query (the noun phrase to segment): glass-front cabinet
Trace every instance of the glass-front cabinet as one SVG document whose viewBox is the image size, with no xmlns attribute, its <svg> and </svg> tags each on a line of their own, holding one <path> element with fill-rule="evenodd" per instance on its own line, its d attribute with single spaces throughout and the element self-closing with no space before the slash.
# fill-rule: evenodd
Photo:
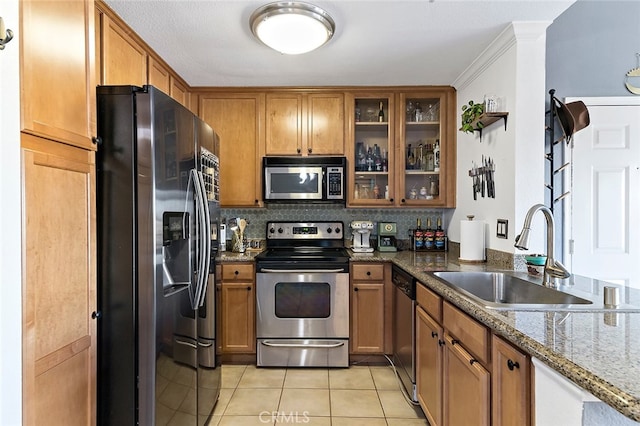
<svg viewBox="0 0 640 426">
<path fill-rule="evenodd" d="M 455 133 L 455 90 L 450 87 L 427 87 L 401 91 L 402 89 L 376 93 L 356 93 L 347 98 L 347 108 L 350 125 L 347 147 L 349 174 L 348 205 L 354 207 L 362 206 L 455 207 L 456 150 Z"/>
<path fill-rule="evenodd" d="M 395 180 L 394 166 L 395 162 L 394 147 L 395 98 L 393 93 L 374 93 L 369 92 L 356 94 L 348 97 L 349 111 L 351 115 L 349 130 L 351 136 L 347 151 L 349 172 L 348 183 L 348 203 L 352 206 L 390 206 L 394 204 Z"/>
</svg>

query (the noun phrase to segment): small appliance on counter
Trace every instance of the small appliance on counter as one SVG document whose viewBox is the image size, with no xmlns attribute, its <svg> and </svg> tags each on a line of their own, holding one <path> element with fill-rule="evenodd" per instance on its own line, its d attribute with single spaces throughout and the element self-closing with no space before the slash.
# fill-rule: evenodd
<svg viewBox="0 0 640 426">
<path fill-rule="evenodd" d="M 369 253 L 374 251 L 373 247 L 370 246 L 370 239 L 371 233 L 374 228 L 374 223 L 371 221 L 353 221 L 349 224 L 352 230 L 353 237 L 352 250 L 359 253 Z"/>
<path fill-rule="evenodd" d="M 397 226 L 395 222 L 379 222 L 378 225 L 378 250 L 382 252 L 393 252 L 397 251 L 396 242 Z"/>
</svg>

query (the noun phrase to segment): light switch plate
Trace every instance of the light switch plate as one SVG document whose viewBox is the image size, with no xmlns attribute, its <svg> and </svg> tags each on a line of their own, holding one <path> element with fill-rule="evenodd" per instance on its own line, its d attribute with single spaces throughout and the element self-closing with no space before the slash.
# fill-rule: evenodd
<svg viewBox="0 0 640 426">
<path fill-rule="evenodd" d="M 507 239 L 508 237 L 508 220 L 504 219 L 497 219 L 497 223 L 496 236 L 498 238 Z"/>
</svg>

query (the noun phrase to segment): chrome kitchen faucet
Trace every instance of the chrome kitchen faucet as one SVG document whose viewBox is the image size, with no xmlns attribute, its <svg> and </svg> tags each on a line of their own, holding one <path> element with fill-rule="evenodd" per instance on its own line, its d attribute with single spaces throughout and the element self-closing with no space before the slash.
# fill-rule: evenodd
<svg viewBox="0 0 640 426">
<path fill-rule="evenodd" d="M 521 233 L 516 237 L 514 246 L 521 250 L 528 250 L 529 238 L 531 223 L 532 219 L 536 212 L 542 211 L 546 219 L 547 233 L 547 256 L 544 269 L 542 285 L 548 287 L 556 287 L 555 278 L 565 279 L 570 277 L 570 273 L 561 262 L 554 259 L 555 229 L 553 214 L 549 208 L 542 204 L 535 204 L 527 212 Z M 553 282 L 550 277 L 554 278 Z"/>
</svg>

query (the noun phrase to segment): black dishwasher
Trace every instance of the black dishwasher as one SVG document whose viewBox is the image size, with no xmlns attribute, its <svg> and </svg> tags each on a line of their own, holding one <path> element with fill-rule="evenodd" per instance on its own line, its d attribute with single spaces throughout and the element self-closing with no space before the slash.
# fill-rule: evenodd
<svg viewBox="0 0 640 426">
<path fill-rule="evenodd" d="M 397 372 L 410 398 L 417 403 L 416 379 L 415 342 L 415 316 L 416 294 L 416 281 L 414 277 L 396 265 L 392 266 L 392 281 L 394 285 L 394 294 L 393 299 L 394 303 L 393 318 L 393 361 L 396 367 Z"/>
</svg>

